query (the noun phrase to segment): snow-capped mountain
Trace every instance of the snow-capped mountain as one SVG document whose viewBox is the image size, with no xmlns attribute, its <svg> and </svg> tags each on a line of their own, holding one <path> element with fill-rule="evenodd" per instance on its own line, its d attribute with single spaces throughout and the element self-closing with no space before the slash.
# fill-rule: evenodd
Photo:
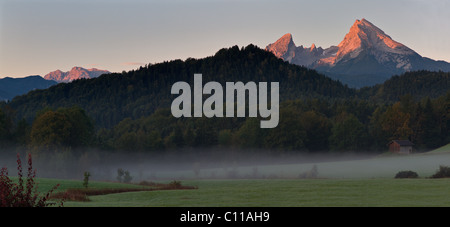
<svg viewBox="0 0 450 227">
<path fill-rule="evenodd" d="M 61 70 L 57 70 L 49 73 L 44 76 L 44 79 L 49 80 L 53 80 L 59 83 L 64 82 L 70 82 L 74 80 L 85 78 L 88 79 L 97 77 L 103 74 L 107 74 L 111 72 L 105 70 L 101 70 L 94 68 L 90 69 L 86 69 L 81 67 L 73 67 L 70 71 L 66 72 L 62 72 Z"/>
<path fill-rule="evenodd" d="M 301 65 L 315 69 L 350 86 L 355 87 L 369 86 L 377 83 L 381 83 L 388 79 L 393 75 L 415 70 L 450 71 L 450 63 L 442 61 L 435 61 L 431 59 L 423 57 L 408 47 L 394 40 L 380 29 L 364 18 L 360 20 L 356 20 L 350 30 L 338 46 L 334 46 L 324 49 L 317 47 L 313 44 L 309 49 L 302 46 L 296 47 L 293 41 L 291 34 L 286 34 L 274 43 L 267 46 L 266 50 L 272 52 L 277 56 L 293 64 Z"/>
</svg>

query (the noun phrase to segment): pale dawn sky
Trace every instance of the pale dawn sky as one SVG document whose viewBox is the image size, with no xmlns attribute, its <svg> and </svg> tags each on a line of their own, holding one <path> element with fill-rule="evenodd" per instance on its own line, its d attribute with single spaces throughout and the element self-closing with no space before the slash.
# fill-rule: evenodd
<svg viewBox="0 0 450 227">
<path fill-rule="evenodd" d="M 262 48 L 276 40 L 286 33 L 291 33 L 297 46 L 302 45 L 308 47 L 313 43 L 324 48 L 339 44 L 356 19 L 365 18 L 381 29 L 395 40 L 418 52 L 422 56 L 450 62 L 450 1 L 446 0 L 304 0 L 245 0 L 241 1 L 233 0 L 101 0 L 0 0 L 0 77 L 23 77 L 31 75 L 43 75 L 57 69 L 68 71 L 74 66 L 104 69 L 114 72 L 135 69 L 144 64 L 176 59 L 184 60 L 189 57 L 200 58 L 211 56 L 221 48 L 234 46 L 245 46 L 252 43 Z"/>
</svg>

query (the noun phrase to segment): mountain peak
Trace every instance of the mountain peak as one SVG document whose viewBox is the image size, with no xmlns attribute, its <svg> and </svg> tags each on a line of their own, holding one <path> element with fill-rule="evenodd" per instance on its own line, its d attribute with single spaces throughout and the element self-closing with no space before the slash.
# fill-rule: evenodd
<svg viewBox="0 0 450 227">
<path fill-rule="evenodd" d="M 292 34 L 288 33 L 287 33 L 280 38 L 273 44 L 276 46 L 285 46 L 294 45 L 295 47 L 295 43 L 294 43 L 292 38 Z"/>
<path fill-rule="evenodd" d="M 91 69 L 86 69 L 82 67 L 76 66 L 69 71 L 67 72 L 60 71 L 62 70 L 57 70 L 49 73 L 44 76 L 44 79 L 49 80 L 53 80 L 57 82 L 70 82 L 74 80 L 85 78 L 86 79 L 94 78 L 100 76 L 101 74 L 105 74 L 110 73 L 109 71 L 105 70 L 101 70 L 93 68 Z"/>
<path fill-rule="evenodd" d="M 363 18 L 360 20 L 356 19 L 355 23 L 371 23 L 369 21 L 364 18 Z"/>
<path fill-rule="evenodd" d="M 292 35 L 291 33 L 287 33 L 281 37 L 278 41 L 283 42 L 292 42 Z"/>
<path fill-rule="evenodd" d="M 390 36 L 367 20 L 364 18 L 360 20 L 356 20 L 344 38 L 338 46 L 339 50 L 333 63 L 335 63 L 343 59 L 348 57 L 353 58 L 359 55 L 363 51 L 376 52 L 380 54 L 383 53 L 391 53 L 409 55 L 416 53 L 410 49 L 402 44 L 393 40 Z"/>
<path fill-rule="evenodd" d="M 286 33 L 274 43 L 270 44 L 266 47 L 266 50 L 272 52 L 276 56 L 283 59 L 287 58 L 290 54 L 294 52 L 296 47 L 294 42 L 293 41 L 292 36 L 290 33 Z"/>
</svg>

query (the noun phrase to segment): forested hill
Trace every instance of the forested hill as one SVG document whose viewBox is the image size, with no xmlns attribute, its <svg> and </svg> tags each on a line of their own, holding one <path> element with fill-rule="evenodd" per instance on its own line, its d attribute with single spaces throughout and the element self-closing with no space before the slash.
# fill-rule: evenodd
<svg viewBox="0 0 450 227">
<path fill-rule="evenodd" d="M 127 117 L 135 119 L 152 114 L 158 108 L 170 107 L 171 102 L 177 96 L 171 94 L 171 87 L 175 82 L 184 81 L 193 84 L 194 73 L 203 73 L 203 85 L 209 81 L 216 81 L 225 86 L 225 82 L 279 82 L 280 88 L 280 101 L 292 99 L 317 97 L 338 98 L 346 98 L 354 96 L 356 91 L 345 86 L 340 83 L 322 75 L 313 70 L 290 64 L 253 45 L 249 45 L 246 47 L 240 48 L 236 46 L 219 50 L 214 56 L 198 59 L 176 60 L 145 66 L 133 71 L 105 75 L 92 79 L 83 79 L 57 85 L 45 90 L 37 90 L 15 98 L 8 104 L 16 111 L 16 119 L 25 118 L 28 122 L 32 121 L 38 111 L 48 108 L 70 107 L 76 105 L 84 109 L 89 116 L 93 119 L 97 127 L 112 127 Z"/>
<path fill-rule="evenodd" d="M 374 85 L 376 86 L 362 88 L 359 92 L 359 97 L 383 102 L 390 101 L 394 102 L 399 101 L 402 96 L 406 95 L 410 95 L 417 100 L 419 100 L 427 97 L 434 98 L 444 95 L 450 90 L 450 72 L 443 72 L 441 71 L 437 72 L 421 70 L 422 71 L 407 72 L 401 75 L 394 76 L 382 84 Z"/>
</svg>

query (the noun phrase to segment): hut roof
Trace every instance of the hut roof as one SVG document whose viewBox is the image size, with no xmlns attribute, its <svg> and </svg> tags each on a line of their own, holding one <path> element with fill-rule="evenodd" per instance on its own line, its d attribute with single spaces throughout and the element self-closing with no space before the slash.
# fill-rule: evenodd
<svg viewBox="0 0 450 227">
<path fill-rule="evenodd" d="M 394 142 L 400 145 L 401 146 L 414 146 L 414 145 L 411 141 L 407 140 L 393 140 L 388 144 L 394 143 Z"/>
</svg>

